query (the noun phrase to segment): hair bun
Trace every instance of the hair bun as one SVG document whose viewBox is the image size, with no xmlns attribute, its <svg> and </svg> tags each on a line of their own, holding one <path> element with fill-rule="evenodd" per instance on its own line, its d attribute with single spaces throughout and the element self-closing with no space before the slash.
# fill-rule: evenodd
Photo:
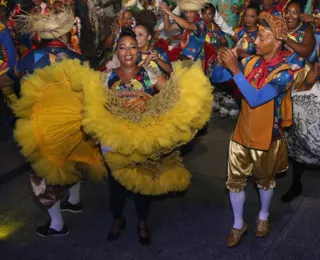
<svg viewBox="0 0 320 260">
<path fill-rule="evenodd" d="M 125 36 L 129 36 L 134 38 L 135 39 L 136 39 L 136 35 L 131 29 L 127 28 L 122 28 L 119 38 L 119 39 Z"/>
</svg>

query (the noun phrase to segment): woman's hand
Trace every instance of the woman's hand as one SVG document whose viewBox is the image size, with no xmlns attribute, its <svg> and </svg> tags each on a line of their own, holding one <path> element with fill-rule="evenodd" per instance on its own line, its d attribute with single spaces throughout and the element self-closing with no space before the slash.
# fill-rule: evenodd
<svg viewBox="0 0 320 260">
<path fill-rule="evenodd" d="M 111 27 L 112 33 L 114 35 L 116 35 L 118 32 L 120 28 L 120 26 L 118 22 L 119 21 L 114 21 Z"/>
<path fill-rule="evenodd" d="M 304 13 L 300 15 L 300 20 L 304 23 L 313 23 L 314 21 L 314 17 L 311 15 Z"/>
<path fill-rule="evenodd" d="M 160 61 L 160 56 L 158 51 L 154 50 L 153 50 L 150 55 L 150 59 L 155 62 L 158 63 L 159 59 Z"/>
<path fill-rule="evenodd" d="M 167 4 L 162 2 L 162 3 L 159 4 L 159 7 L 161 11 L 168 15 L 170 15 L 171 11 L 167 5 Z"/>
</svg>

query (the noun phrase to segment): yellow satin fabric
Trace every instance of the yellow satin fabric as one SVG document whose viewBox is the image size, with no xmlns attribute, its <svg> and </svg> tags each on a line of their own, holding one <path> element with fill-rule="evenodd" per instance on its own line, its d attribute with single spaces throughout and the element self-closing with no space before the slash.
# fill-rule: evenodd
<svg viewBox="0 0 320 260">
<path fill-rule="evenodd" d="M 307 62 L 304 67 L 299 70 L 294 72 L 294 82 L 293 89 L 298 90 L 302 87 L 306 77 L 311 68 L 311 65 Z"/>
<path fill-rule="evenodd" d="M 259 188 L 266 189 L 275 188 L 275 175 L 280 172 L 286 171 L 288 168 L 288 154 L 286 142 L 284 138 L 272 142 L 269 151 L 261 151 L 247 148 L 231 140 L 229 147 L 228 172 L 228 178 L 225 186 L 230 190 L 235 192 L 239 192 L 245 188 L 248 175 L 249 176 L 253 176 Z"/>
</svg>

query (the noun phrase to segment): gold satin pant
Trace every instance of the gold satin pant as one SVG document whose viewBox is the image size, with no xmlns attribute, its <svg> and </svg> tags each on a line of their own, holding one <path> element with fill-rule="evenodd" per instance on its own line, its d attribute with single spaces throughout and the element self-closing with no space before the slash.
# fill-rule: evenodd
<svg viewBox="0 0 320 260">
<path fill-rule="evenodd" d="M 269 151 L 261 151 L 247 148 L 231 140 L 229 147 L 228 170 L 228 176 L 226 184 L 227 189 L 234 192 L 240 192 L 245 188 L 248 176 L 252 176 L 254 178 L 258 188 L 268 190 L 266 189 L 274 188 L 276 184 L 275 179 L 275 174 L 288 170 L 288 153 L 285 138 L 283 138 L 278 140 L 272 141 Z"/>
</svg>

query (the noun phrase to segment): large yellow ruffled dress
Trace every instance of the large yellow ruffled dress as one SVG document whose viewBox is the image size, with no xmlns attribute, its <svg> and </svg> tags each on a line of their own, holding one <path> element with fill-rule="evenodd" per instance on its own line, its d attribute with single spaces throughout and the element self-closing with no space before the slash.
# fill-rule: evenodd
<svg viewBox="0 0 320 260">
<path fill-rule="evenodd" d="M 201 69 L 201 65 L 189 61 L 177 62 L 174 66 L 174 72 L 159 94 L 155 95 L 148 103 L 144 112 L 136 112 L 128 111 L 117 98 L 112 90 L 106 87 L 100 73 L 90 70 L 88 65 L 82 65 L 76 60 L 65 60 L 60 63 L 56 63 L 47 68 L 35 71 L 32 75 L 25 77 L 22 83 L 21 99 L 14 106 L 14 111 L 19 118 L 15 131 L 15 138 L 22 148 L 22 153 L 33 165 L 34 169 L 39 176 L 46 178 L 49 184 L 64 184 L 73 183 L 80 175 L 76 173 L 85 169 L 95 179 L 102 179 L 105 175 L 105 170 L 99 149 L 95 144 L 113 148 L 111 152 L 103 154 L 105 160 L 109 167 L 114 178 L 122 185 L 131 191 L 145 195 L 157 195 L 186 190 L 190 183 L 190 174 L 184 167 L 177 148 L 191 140 L 210 118 L 213 97 L 211 84 Z"/>
</svg>

